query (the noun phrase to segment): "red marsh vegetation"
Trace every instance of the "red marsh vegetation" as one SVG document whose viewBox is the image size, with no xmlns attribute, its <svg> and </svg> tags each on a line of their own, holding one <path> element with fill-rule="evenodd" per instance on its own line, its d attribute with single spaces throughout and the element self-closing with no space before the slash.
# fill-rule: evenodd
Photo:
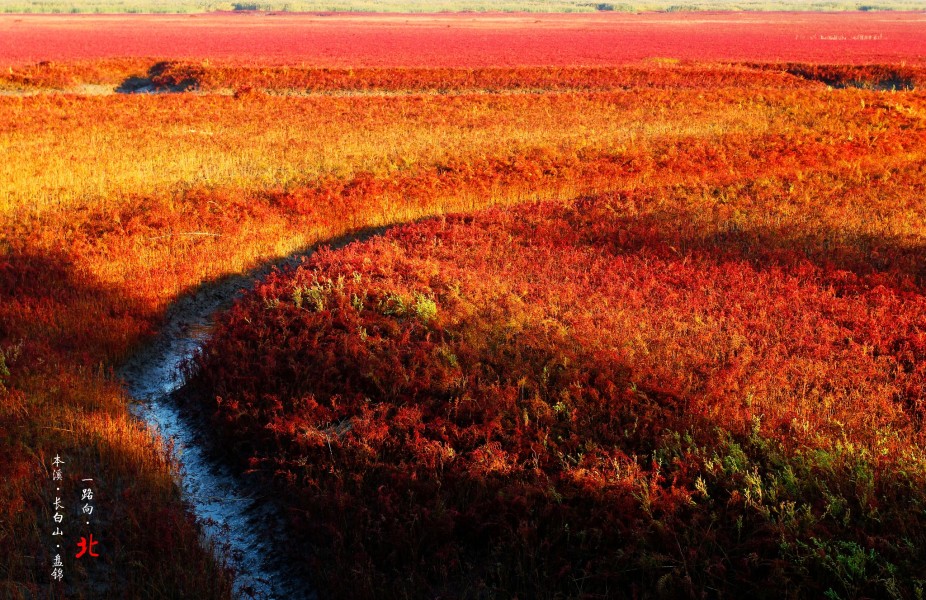
<svg viewBox="0 0 926 600">
<path fill-rule="evenodd" d="M 819 170 L 803 176 L 761 177 L 724 185 L 675 185 L 435 219 L 395 229 L 382 238 L 319 254 L 296 271 L 275 274 L 224 317 L 199 360 L 196 383 L 227 449 L 243 467 L 259 472 L 282 494 L 291 522 L 327 592 L 337 597 L 479 594 L 537 597 L 630 595 L 747 594 L 771 597 L 837 594 L 841 597 L 913 596 L 924 560 L 926 462 L 922 453 L 926 370 L 926 308 L 921 239 L 870 231 L 871 210 L 890 228 L 901 225 L 924 175 L 922 166 L 907 165 L 884 177 L 876 171 Z M 829 207 L 818 203 L 834 188 L 841 192 Z"/>
<path fill-rule="evenodd" d="M 655 58 L 706 61 L 785 61 L 827 63 L 923 62 L 926 58 L 926 15 L 922 13 L 884 12 L 813 13 L 738 13 L 455 14 L 418 15 L 235 13 L 193 15 L 0 15 L 0 65 L 14 65 L 44 60 L 63 61 L 123 57 L 143 57 L 331 67 L 396 66 L 443 67 L 526 66 L 611 66 Z"/>
<path fill-rule="evenodd" d="M 923 16 L 917 13 L 537 16 L 206 15 L 192 17 L 0 16 L 0 438 L 0 545 L 0 596 L 18 598 L 50 593 L 48 463 L 57 452 L 69 458 L 71 473 L 100 476 L 100 570 L 82 573 L 70 557 L 67 596 L 90 598 L 229 597 L 229 576 L 203 548 L 154 436 L 129 415 L 116 368 L 162 324 L 167 307 L 202 285 L 352 231 L 432 218 L 338 252 L 323 252 L 297 272 L 277 273 L 223 318 L 200 363 L 198 392 L 233 460 L 283 501 L 323 594 L 334 597 L 664 595 L 918 597 L 924 561 L 923 317 L 926 130 Z M 194 93 L 116 94 L 136 87 Z"/>
</svg>

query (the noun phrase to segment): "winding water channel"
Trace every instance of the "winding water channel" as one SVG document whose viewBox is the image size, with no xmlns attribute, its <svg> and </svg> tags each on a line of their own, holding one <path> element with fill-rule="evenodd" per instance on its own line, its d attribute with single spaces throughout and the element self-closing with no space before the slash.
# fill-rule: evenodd
<svg viewBox="0 0 926 600">
<path fill-rule="evenodd" d="M 183 362 L 193 355 L 207 337 L 215 313 L 230 306 L 243 291 L 251 288 L 274 267 L 297 264 L 313 250 L 308 250 L 264 266 L 247 274 L 228 277 L 219 282 L 203 285 L 194 293 L 181 298 L 169 307 L 163 327 L 157 336 L 132 356 L 119 371 L 133 402 L 130 411 L 163 440 L 165 453 L 169 445 L 181 464 L 179 484 L 184 498 L 190 506 L 219 559 L 227 561 L 235 570 L 235 595 L 242 598 L 300 600 L 316 597 L 309 584 L 291 573 L 285 566 L 286 553 L 283 520 L 273 505 L 217 459 L 210 455 L 203 425 L 195 418 L 180 408 L 174 396 L 185 384 L 180 368 Z M 339 246 L 380 233 L 380 229 L 344 237 L 332 242 L 331 246 Z"/>
</svg>

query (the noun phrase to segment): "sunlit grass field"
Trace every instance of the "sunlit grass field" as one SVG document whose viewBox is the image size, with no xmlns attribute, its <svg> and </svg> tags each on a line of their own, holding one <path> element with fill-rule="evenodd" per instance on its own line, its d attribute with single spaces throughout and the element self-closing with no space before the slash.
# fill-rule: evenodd
<svg viewBox="0 0 926 600">
<path fill-rule="evenodd" d="M 697 594 L 914 598 L 922 594 L 926 541 L 924 289 L 926 118 L 922 56 L 906 64 L 856 65 L 653 59 L 606 67 L 485 65 L 319 67 L 307 64 L 121 58 L 18 64 L 0 72 L 0 459 L 0 545 L 0 594 L 13 598 L 230 598 L 233 574 L 204 546 L 176 486 L 177 460 L 126 409 L 129 400 L 115 372 L 127 357 L 158 330 L 169 307 L 193 290 L 350 232 L 397 226 L 386 238 L 319 255 L 298 273 L 279 273 L 219 322 L 216 339 L 198 361 L 198 396 L 233 463 L 287 507 L 291 528 L 313 543 L 295 558 L 314 573 L 323 597 L 567 597 L 637 589 L 642 596 Z M 71 476 L 99 476 L 102 559 L 91 573 L 72 565 L 64 588 L 49 581 L 50 460 L 65 455 Z M 139 80 L 154 93 L 118 93 L 127 80 Z M 393 550 L 409 547 L 415 564 Z"/>
</svg>

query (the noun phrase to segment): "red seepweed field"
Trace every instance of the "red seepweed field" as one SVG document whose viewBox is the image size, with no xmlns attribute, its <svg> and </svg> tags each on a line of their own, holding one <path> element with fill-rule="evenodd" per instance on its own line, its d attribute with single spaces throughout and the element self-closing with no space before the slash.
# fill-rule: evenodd
<svg viewBox="0 0 926 600">
<path fill-rule="evenodd" d="M 879 13 L 720 13 L 686 12 L 630 14 L 448 14 L 424 15 L 243 13 L 132 16 L 114 15 L 0 15 L 0 64 L 22 64 L 44 60 L 61 61 L 141 57 L 332 67 L 366 67 L 613 66 L 653 58 L 701 61 L 754 61 L 870 64 L 888 62 L 922 63 L 926 58 L 926 13 L 883 12 Z"/>
<path fill-rule="evenodd" d="M 926 64 L 926 14 L 860 13 L 680 13 L 565 15 L 491 14 L 381 15 L 229 13 L 175 16 L 0 16 L 0 440 L 0 545 L 0 596 L 14 598 L 198 598 L 261 597 L 242 577 L 232 552 L 201 543 L 195 498 L 176 484 L 184 453 L 165 453 L 157 432 L 131 414 L 122 365 L 178 331 L 174 320 L 203 301 L 230 305 L 229 281 L 246 283 L 271 261 L 356 236 L 366 238 L 341 248 L 325 248 L 256 282 L 230 309 L 204 319 L 210 335 L 184 365 L 186 386 L 156 401 L 181 407 L 204 448 L 236 473 L 242 494 L 273 499 L 287 531 L 274 558 L 326 598 L 621 598 L 736 597 L 920 598 L 926 586 L 926 269 Z M 92 475 L 98 488 L 92 531 L 67 527 L 69 548 L 91 531 L 101 543 L 94 563 L 64 551 L 64 577 L 54 577 L 52 462 L 57 454 L 67 459 L 65 490 Z M 292 584 L 278 597 L 304 597 Z"/>
</svg>

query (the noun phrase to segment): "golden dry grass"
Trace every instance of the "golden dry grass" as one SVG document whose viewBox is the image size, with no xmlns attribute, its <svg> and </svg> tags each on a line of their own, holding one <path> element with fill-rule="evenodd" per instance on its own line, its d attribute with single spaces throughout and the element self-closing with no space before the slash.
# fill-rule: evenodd
<svg viewBox="0 0 926 600">
<path fill-rule="evenodd" d="M 132 574 L 113 581 L 110 597 L 225 596 L 229 588 L 208 555 L 196 549 L 196 531 L 187 523 L 166 462 L 156 451 L 156 442 L 125 414 L 126 399 L 111 372 L 157 325 L 167 304 L 196 286 L 354 229 L 407 221 L 435 214 L 539 198 L 572 197 L 588 192 L 690 184 L 729 186 L 737 181 L 791 178 L 796 195 L 787 202 L 760 210 L 734 198 L 718 213 L 692 211 L 690 219 L 706 231 L 714 227 L 761 228 L 766 220 L 809 231 L 839 228 L 848 235 L 919 240 L 926 233 L 921 206 L 914 195 L 866 219 L 844 220 L 869 201 L 864 195 L 840 196 L 838 176 L 833 182 L 833 201 L 821 203 L 817 187 L 800 184 L 812 171 L 892 173 L 924 159 L 924 98 L 920 92 L 892 94 L 861 90 L 834 90 L 794 79 L 773 87 L 756 73 L 744 72 L 725 85 L 615 91 L 498 94 L 469 90 L 447 95 L 422 93 L 345 96 L 196 95 L 122 96 L 50 95 L 0 97 L 0 349 L 12 375 L 3 377 L 0 456 L 9 467 L 0 538 L 39 557 L 44 550 L 48 493 L 42 473 L 55 451 L 70 456 L 76 469 L 109 476 L 114 522 L 104 532 L 120 550 L 109 555 L 111 569 Z M 48 575 L 16 553 L 0 561 L 4 590 L 41 590 Z M 652 78 L 678 76 L 674 68 L 653 67 Z M 165 550 L 158 537 L 166 529 L 178 545 Z"/>
</svg>

